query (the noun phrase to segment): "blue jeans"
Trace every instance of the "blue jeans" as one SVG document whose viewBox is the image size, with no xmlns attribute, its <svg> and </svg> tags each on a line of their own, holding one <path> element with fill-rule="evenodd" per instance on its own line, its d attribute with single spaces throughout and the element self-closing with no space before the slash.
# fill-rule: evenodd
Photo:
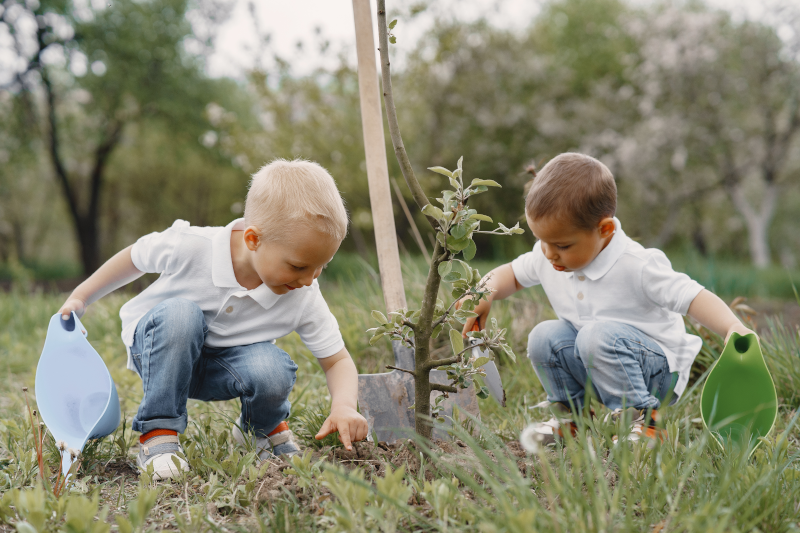
<svg viewBox="0 0 800 533">
<path fill-rule="evenodd" d="M 639 409 L 658 408 L 674 386 L 672 377 L 677 377 L 677 373 L 670 373 L 667 359 L 659 345 L 651 338 L 632 326 L 617 322 L 598 321 L 584 326 L 579 332 L 569 321 L 559 320 L 540 322 L 529 334 L 528 355 L 538 376 L 546 391 L 550 402 L 572 403 L 578 408 L 582 408 L 586 383 L 590 379 L 598 399 L 609 409 L 632 407 Z"/>
<path fill-rule="evenodd" d="M 163 301 L 147 313 L 138 323 L 131 348 L 131 354 L 137 370 L 142 379 L 144 395 L 132 425 L 133 430 L 144 433 L 157 429 L 168 429 L 183 433 L 188 423 L 186 407 L 188 398 L 206 401 L 217 401 L 240 398 L 242 407 L 242 426 L 259 437 L 267 435 L 289 416 L 291 406 L 288 397 L 295 383 L 297 366 L 286 352 L 269 342 L 224 348 L 214 348 L 203 345 L 208 330 L 202 310 L 194 303 L 184 299 L 175 298 Z"/>
</svg>

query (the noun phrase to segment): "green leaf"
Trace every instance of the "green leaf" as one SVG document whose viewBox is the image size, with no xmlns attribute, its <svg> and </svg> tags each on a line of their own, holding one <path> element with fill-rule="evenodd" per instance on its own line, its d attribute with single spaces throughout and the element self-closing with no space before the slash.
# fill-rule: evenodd
<svg viewBox="0 0 800 533">
<path fill-rule="evenodd" d="M 474 367 L 477 368 L 481 367 L 487 363 L 490 362 L 490 358 L 486 357 L 479 357 L 473 364 Z"/>
<path fill-rule="evenodd" d="M 383 334 L 378 334 L 374 336 L 369 340 L 369 345 L 372 346 L 373 346 L 385 335 Z"/>
<path fill-rule="evenodd" d="M 463 251 L 463 255 L 464 259 L 468 261 L 473 259 L 476 253 L 476 246 L 473 240 L 469 239 L 468 245 Z"/>
<path fill-rule="evenodd" d="M 440 263 L 438 267 L 438 272 L 441 277 L 443 277 L 450 273 L 452 269 L 452 262 L 448 261 L 447 261 Z"/>
<path fill-rule="evenodd" d="M 493 220 L 489 216 L 481 214 L 471 214 L 469 218 L 471 219 L 483 221 L 491 223 L 493 223 Z"/>
<path fill-rule="evenodd" d="M 424 215 L 431 216 L 437 220 L 441 220 L 445 217 L 443 211 L 434 205 L 429 203 L 423 207 L 422 211 Z"/>
<path fill-rule="evenodd" d="M 471 240 L 467 238 L 457 239 L 451 236 L 447 238 L 447 248 L 451 251 L 455 252 L 459 252 L 468 246 Z"/>
<path fill-rule="evenodd" d="M 507 345 L 503 345 L 503 350 L 506 355 L 515 363 L 516 363 L 516 356 L 511 348 Z"/>
<path fill-rule="evenodd" d="M 452 270 L 452 271 L 447 274 L 447 275 L 442 277 L 442 281 L 449 283 L 460 280 L 463 276 L 462 273 L 456 270 Z"/>
<path fill-rule="evenodd" d="M 395 44 L 396 44 L 396 37 L 392 35 L 389 38 L 390 43 Z"/>
<path fill-rule="evenodd" d="M 457 190 L 460 189 L 460 185 L 458 181 L 456 179 L 452 178 L 449 179 L 449 180 L 452 187 Z"/>
<path fill-rule="evenodd" d="M 462 155 L 457 162 L 457 167 L 458 169 L 462 169 L 463 157 Z"/>
<path fill-rule="evenodd" d="M 391 21 L 388 26 L 388 29 L 393 29 L 397 24 L 398 20 L 396 19 L 395 19 Z"/>
<path fill-rule="evenodd" d="M 429 167 L 428 170 L 444 175 L 450 178 L 454 177 L 453 176 L 453 173 L 444 167 L 438 166 L 435 167 Z M 445 194 L 445 198 L 447 198 L 446 196 Z"/>
<path fill-rule="evenodd" d="M 476 394 L 479 398 L 484 399 L 488 398 L 489 394 L 489 391 L 487 387 L 480 387 Z M 479 388 L 477 387 L 477 383 L 476 382 L 476 388 Z"/>
<path fill-rule="evenodd" d="M 450 228 L 450 234 L 453 238 L 457 239 L 461 239 L 465 237 L 467 233 L 467 228 L 463 224 L 459 224 Z"/>
<path fill-rule="evenodd" d="M 119 514 L 114 516 L 117 523 L 120 533 L 133 533 L 134 529 L 132 523 L 124 516 Z M 19 530 L 19 526 L 17 529 Z"/>
<path fill-rule="evenodd" d="M 493 180 L 474 179 L 471 183 L 469 187 L 490 186 L 503 188 L 500 184 Z"/>
<path fill-rule="evenodd" d="M 385 315 L 379 311 L 375 310 L 374 309 L 371 313 L 372 318 L 376 320 L 377 322 L 381 324 L 385 324 L 389 322 L 389 321 Z"/>
<path fill-rule="evenodd" d="M 449 334 L 451 346 L 453 350 L 454 355 L 458 355 L 459 353 L 463 351 L 464 347 L 463 343 L 463 339 L 460 332 L 455 329 L 450 329 Z"/>
</svg>

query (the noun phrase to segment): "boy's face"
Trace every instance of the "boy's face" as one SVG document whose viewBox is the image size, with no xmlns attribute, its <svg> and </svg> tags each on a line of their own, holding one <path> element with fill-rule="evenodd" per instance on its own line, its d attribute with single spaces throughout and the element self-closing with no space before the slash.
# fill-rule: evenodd
<svg viewBox="0 0 800 533">
<path fill-rule="evenodd" d="M 334 255 L 340 246 L 340 242 L 329 235 L 306 226 L 299 226 L 293 233 L 291 238 L 281 241 L 273 241 L 259 240 L 254 227 L 248 227 L 243 234 L 247 248 L 252 252 L 252 266 L 263 283 L 276 294 L 285 294 L 297 288 L 311 285 Z"/>
<path fill-rule="evenodd" d="M 541 243 L 542 252 L 556 271 L 570 272 L 587 267 L 607 245 L 613 236 L 615 229 L 613 219 L 609 217 L 602 219 L 594 229 L 590 230 L 580 229 L 551 217 L 547 218 L 540 218 L 534 221 L 527 217 L 528 224 L 533 234 Z"/>
</svg>

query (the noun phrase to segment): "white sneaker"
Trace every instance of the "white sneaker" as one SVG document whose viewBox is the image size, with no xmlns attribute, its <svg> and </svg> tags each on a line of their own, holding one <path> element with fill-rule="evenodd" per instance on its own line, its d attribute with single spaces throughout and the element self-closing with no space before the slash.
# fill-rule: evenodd
<svg viewBox="0 0 800 533">
<path fill-rule="evenodd" d="M 148 465 L 153 464 L 153 480 L 155 481 L 171 479 L 177 477 L 182 473 L 190 470 L 188 463 L 176 454 L 183 451 L 177 435 L 162 435 L 153 437 L 141 444 L 139 453 L 137 457 L 137 466 L 141 469 L 147 471 Z"/>
<path fill-rule="evenodd" d="M 292 431 L 288 429 L 288 425 L 283 423 L 286 429 L 280 432 L 274 433 L 269 436 L 256 438 L 254 434 L 248 433 L 245 437 L 241 430 L 241 417 L 234 426 L 232 432 L 234 438 L 240 445 L 247 445 L 248 443 L 256 449 L 261 460 L 269 460 L 273 459 L 277 456 L 283 455 L 287 458 L 298 454 L 301 450 L 295 441 Z"/>
<path fill-rule="evenodd" d="M 614 435 L 612 439 L 614 446 L 620 441 L 637 442 L 643 439 L 647 439 L 647 449 L 653 449 L 659 440 L 663 442 L 667 437 L 667 433 L 665 429 L 657 427 L 657 422 L 660 417 L 657 410 L 652 409 L 647 417 L 647 411 L 633 408 L 624 409 L 616 409 L 604 418 L 605 422 L 617 422 L 623 420 L 627 414 L 630 418 L 630 426 L 628 429 L 628 434 L 622 436 Z"/>
<path fill-rule="evenodd" d="M 554 443 L 564 438 L 564 434 L 565 428 L 574 438 L 577 434 L 577 425 L 574 420 L 572 413 L 569 407 L 559 403 L 543 402 L 534 407 L 543 408 L 548 408 L 554 416 L 547 421 L 530 424 L 523 432 L 524 440 L 531 443 L 535 442 L 539 445 L 546 445 Z"/>
</svg>

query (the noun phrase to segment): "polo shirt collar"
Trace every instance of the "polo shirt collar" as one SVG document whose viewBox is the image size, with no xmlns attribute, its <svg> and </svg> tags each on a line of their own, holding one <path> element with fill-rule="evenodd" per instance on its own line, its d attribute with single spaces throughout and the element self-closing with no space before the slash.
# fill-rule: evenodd
<svg viewBox="0 0 800 533">
<path fill-rule="evenodd" d="M 242 217 L 233 221 L 219 231 L 212 240 L 212 281 L 216 287 L 225 288 L 239 288 L 266 310 L 270 309 L 281 297 L 273 292 L 263 283 L 254 289 L 248 290 L 240 285 L 235 276 L 232 263 L 230 244 L 232 230 L 244 230 L 246 226 Z"/>
<path fill-rule="evenodd" d="M 610 242 L 590 264 L 582 270 L 583 274 L 591 280 L 594 281 L 604 276 L 622 255 L 626 249 L 628 238 L 623 231 L 619 220 L 614 216 L 615 232 Z"/>
<path fill-rule="evenodd" d="M 231 251 L 230 244 L 231 234 L 234 229 L 244 229 L 244 219 L 240 218 L 233 221 L 216 233 L 212 241 L 212 280 L 215 286 L 222 288 L 241 288 L 235 276 L 232 263 Z"/>
</svg>

